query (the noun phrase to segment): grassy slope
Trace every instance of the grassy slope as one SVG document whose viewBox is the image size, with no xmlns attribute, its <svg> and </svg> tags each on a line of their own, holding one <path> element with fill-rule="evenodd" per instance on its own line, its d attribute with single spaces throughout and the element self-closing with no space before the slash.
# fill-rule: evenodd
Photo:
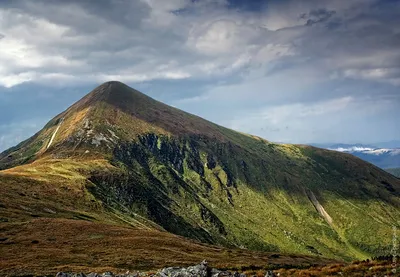
<svg viewBox="0 0 400 277">
<path fill-rule="evenodd" d="M 120 84 L 105 84 L 48 123 L 42 132 L 19 147 L 0 155 L 0 165 L 20 164 L 20 157 L 32 157 L 32 146 L 41 144 L 34 163 L 1 172 L 0 214 L 3 219 L 12 223 L 38 217 L 82 219 L 120 225 L 149 226 L 153 228 L 164 228 L 174 233 L 221 245 L 282 252 L 321 255 L 349 260 L 387 253 L 391 242 L 391 227 L 400 225 L 399 180 L 381 170 L 350 155 L 303 146 L 273 144 L 259 138 L 229 130 L 153 100 Z M 330 225 L 318 213 L 309 198 L 311 191 L 333 220 Z M 44 149 L 62 118 L 64 119 L 51 147 Z M 93 143 L 94 136 L 100 134 L 108 139 L 97 146 Z"/>
<path fill-rule="evenodd" d="M 87 188 L 92 185 L 87 181 L 87 177 L 92 170 L 99 170 L 111 173 L 118 170 L 103 160 L 84 161 L 80 160 L 40 160 L 33 163 L 0 172 L 0 257 L 0 274 L 22 275 L 27 274 L 47 274 L 59 271 L 105 271 L 124 272 L 128 270 L 154 270 L 165 266 L 194 264 L 206 258 L 214 266 L 222 268 L 237 269 L 259 269 L 274 265 L 278 268 L 281 263 L 287 266 L 303 267 L 312 264 L 325 264 L 332 261 L 314 257 L 290 255 L 275 255 L 240 249 L 231 249 L 207 245 L 165 232 L 162 228 L 137 215 L 120 213 L 105 206 L 91 195 Z"/>
<path fill-rule="evenodd" d="M 200 174 L 188 166 L 190 151 L 185 154 L 183 172 L 179 172 L 168 160 L 168 156 L 163 158 L 162 151 L 151 153 L 144 159 L 145 163 L 124 164 L 125 159 L 117 160 L 116 167 L 112 166 L 105 160 L 90 161 L 84 160 L 40 160 L 32 164 L 3 171 L 3 201 L 7 208 L 5 212 L 16 211 L 4 218 L 18 219 L 19 210 L 25 210 L 33 216 L 75 218 L 89 218 L 120 225 L 124 220 L 134 225 L 142 224 L 149 225 L 145 218 L 149 218 L 172 232 L 206 241 L 207 239 L 199 230 L 207 230 L 214 243 L 247 247 L 254 249 L 306 254 L 321 254 L 327 257 L 348 259 L 369 257 L 389 251 L 391 226 L 399 221 L 398 199 L 381 189 L 378 202 L 370 190 L 360 191 L 358 195 L 352 197 L 352 190 L 365 176 L 347 176 L 347 188 L 337 188 L 335 174 L 322 177 L 315 173 L 313 168 L 307 168 L 306 164 L 315 162 L 314 167 L 321 168 L 325 166 L 319 155 L 325 158 L 335 152 L 314 153 L 314 149 L 295 146 L 271 144 L 267 142 L 239 137 L 244 140 L 243 144 L 253 142 L 254 152 L 246 154 L 233 151 L 234 157 L 240 156 L 247 165 L 248 177 L 233 174 L 237 169 L 237 160 L 226 161 L 223 146 L 219 146 L 222 157 L 216 157 L 216 166 L 211 169 L 205 166 L 210 149 L 201 150 L 198 154 L 204 174 Z M 150 199 L 155 195 L 169 200 L 168 204 L 162 203 L 174 216 L 183 220 L 185 228 L 175 230 L 150 214 L 151 205 L 143 199 L 125 200 L 136 193 L 128 193 L 126 188 L 132 187 L 137 188 L 151 188 Z M 317 213 L 307 196 L 306 189 L 311 189 L 334 220 L 332 227 Z M 203 206 L 223 224 L 226 234 L 220 234 L 219 225 L 201 215 Z M 265 159 L 274 165 L 271 169 L 257 166 L 258 155 L 264 155 Z M 174 141 L 168 138 L 160 138 L 161 145 L 169 145 Z M 36 195 L 30 204 L 22 194 Z M 364 236 L 371 230 L 379 236 Z M 379 174 L 379 169 L 372 167 L 372 174 Z M 45 182 L 43 186 L 32 186 L 36 182 Z M 43 201 L 47 201 L 43 208 L 36 207 Z M 361 162 L 357 159 L 348 156 L 349 161 Z M 339 177 L 344 175 L 338 171 L 345 169 L 335 169 Z M 57 211 L 56 216 L 44 210 Z M 131 171 L 144 173 L 131 176 Z M 307 180 L 314 180 L 311 185 L 306 184 Z M 124 187 L 123 193 L 114 193 Z M 116 212 L 121 219 L 114 218 Z M 191 233 L 184 233 L 192 227 Z M 229 185 L 228 174 L 232 180 Z M 43 196 L 46 200 L 36 199 Z M 10 188 L 12 181 L 16 185 Z M 163 185 L 164 191 L 158 190 Z M 25 187 L 20 184 L 30 184 Z"/>
<path fill-rule="evenodd" d="M 367 260 L 363 261 L 355 261 L 350 264 L 331 264 L 326 266 L 322 266 L 311 267 L 307 269 L 280 269 L 275 271 L 275 273 L 279 273 L 279 276 L 283 277 L 290 276 L 315 277 L 324 276 L 348 276 L 357 277 L 394 276 L 398 276 L 398 272 L 399 268 L 398 265 L 393 265 L 392 260 L 380 261 L 374 261 Z"/>
<path fill-rule="evenodd" d="M 339 155 L 335 153 L 312 148 L 270 144 L 266 142 L 244 139 L 246 143 L 253 143 L 252 147 L 230 149 L 230 157 L 221 145 L 216 146 L 222 154 L 216 157 L 217 165 L 213 170 L 203 166 L 204 174 L 189 168 L 191 149 L 184 154 L 185 165 L 182 173 L 177 166 L 173 172 L 166 171 L 165 167 L 174 167 L 163 154 L 162 148 L 151 153 L 156 159 L 145 156 L 145 164 L 131 164 L 133 157 L 119 157 L 131 171 L 145 167 L 167 189 L 169 198 L 173 200 L 170 209 L 193 224 L 199 224 L 208 230 L 223 243 L 224 239 L 237 245 L 260 249 L 302 253 L 319 253 L 329 257 L 356 258 L 364 258 L 389 251 L 392 225 L 398 226 L 400 216 L 399 212 L 398 181 L 383 174 L 383 180 L 375 179 L 371 175 L 381 175 L 381 171 L 377 168 L 367 165 L 364 172 L 358 170 L 366 166 L 364 162 L 349 155 Z M 222 223 L 227 231 L 226 236 L 200 217 L 198 210 L 201 205 L 206 206 Z M 317 213 L 307 195 L 306 190 L 312 190 L 334 220 L 332 227 Z M 206 156 L 219 151 L 208 147 L 200 150 L 199 156 L 203 165 L 207 160 Z M 177 182 L 182 180 L 189 188 L 180 188 L 176 194 L 169 186 L 170 180 Z M 263 166 L 259 161 L 265 161 L 274 166 Z M 199 195 L 199 198 L 182 197 L 194 194 Z M 379 236 L 366 236 L 371 230 Z M 141 177 L 136 177 L 129 182 L 135 183 Z M 241 164 L 246 164 L 246 169 L 240 169 Z M 342 167 L 336 167 L 332 162 L 338 165 L 347 164 Z M 106 184 L 111 185 L 112 181 L 106 180 Z M 331 167 L 332 172 L 324 171 Z M 247 154 L 248 149 L 254 149 Z M 130 186 L 128 181 L 124 186 Z M 180 230 L 170 230 L 176 233 Z M 139 182 L 146 182 L 145 178 Z"/>
<path fill-rule="evenodd" d="M 257 269 L 284 264 L 288 266 L 303 267 L 312 264 L 324 264 L 332 262 L 331 260 L 302 256 L 282 256 L 252 251 L 237 249 L 229 249 L 203 244 L 170 234 L 166 232 L 114 225 L 78 220 L 40 218 L 25 222 L 0 225 L 0 232 L 2 240 L 0 244 L 0 274 L 53 274 L 59 271 L 88 272 L 92 271 L 103 272 L 107 271 L 122 272 L 129 270 L 157 270 L 165 266 L 188 265 L 199 263 L 202 259 L 207 259 L 211 265 L 219 268 L 240 269 L 252 268 Z"/>
</svg>

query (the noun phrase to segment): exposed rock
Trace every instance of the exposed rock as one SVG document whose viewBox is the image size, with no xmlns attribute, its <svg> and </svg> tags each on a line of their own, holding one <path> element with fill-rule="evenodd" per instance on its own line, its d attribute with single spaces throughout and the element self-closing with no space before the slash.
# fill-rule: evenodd
<svg viewBox="0 0 400 277">
<path fill-rule="evenodd" d="M 220 270 L 216 269 L 212 269 L 211 271 L 211 275 L 212 277 L 216 277 L 220 275 L 219 274 L 222 272 Z"/>
<path fill-rule="evenodd" d="M 56 275 L 56 277 L 71 277 L 71 275 L 67 273 L 62 272 L 58 272 Z"/>
<path fill-rule="evenodd" d="M 53 214 L 56 214 L 56 210 L 55 212 L 54 210 L 47 208 L 42 209 L 46 212 Z"/>
<path fill-rule="evenodd" d="M 226 271 L 222 271 L 220 272 L 216 275 L 212 276 L 215 277 L 231 277 L 232 275 L 230 272 Z"/>
<path fill-rule="evenodd" d="M 67 273 L 61 272 L 57 273 L 56 277 L 246 277 L 246 275 L 242 273 L 237 272 L 223 271 L 213 268 L 209 267 L 207 261 L 203 260 L 200 264 L 194 266 L 190 266 L 186 268 L 178 267 L 172 267 L 164 268 L 154 275 L 150 275 L 144 272 L 134 272 L 130 273 L 129 271 L 123 274 L 114 275 L 112 272 L 106 272 L 102 274 L 98 274 L 93 272 L 86 275 L 82 273 Z M 278 276 L 271 271 L 267 271 L 265 277 L 274 277 Z"/>
<path fill-rule="evenodd" d="M 96 146 L 96 147 L 100 146 L 102 141 L 105 141 L 103 142 L 108 143 L 109 141 L 109 139 L 102 133 L 98 134 L 95 134 L 93 138 L 92 139 L 92 144 Z"/>
<path fill-rule="evenodd" d="M 211 274 L 211 269 L 207 267 L 207 263 L 208 262 L 204 261 L 199 264 L 200 265 L 192 266 L 187 268 L 183 268 L 171 267 L 162 269 L 158 274 L 161 277 L 209 277 Z"/>
<path fill-rule="evenodd" d="M 70 273 L 58 272 L 56 276 L 57 277 L 87 277 L 84 273 Z M 88 277 L 95 277 L 100 276 L 95 273 L 91 273 L 92 274 L 96 274 L 94 275 L 90 275 L 89 273 Z"/>
<path fill-rule="evenodd" d="M 206 164 L 208 169 L 213 169 L 215 168 L 217 164 L 214 156 L 210 155 L 208 155 L 207 158 L 207 162 Z"/>
<path fill-rule="evenodd" d="M 120 139 L 119 138 L 112 130 L 108 129 L 109 132 L 112 136 L 113 137 L 116 139 Z"/>
<path fill-rule="evenodd" d="M 275 277 L 276 275 L 272 272 L 274 271 L 267 271 L 266 275 L 264 276 L 267 277 Z"/>
</svg>

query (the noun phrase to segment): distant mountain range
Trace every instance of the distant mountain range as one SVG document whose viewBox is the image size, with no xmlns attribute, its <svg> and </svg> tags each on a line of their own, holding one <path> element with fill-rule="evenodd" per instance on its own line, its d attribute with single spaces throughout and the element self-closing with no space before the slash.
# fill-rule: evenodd
<svg viewBox="0 0 400 277">
<path fill-rule="evenodd" d="M 378 143 L 375 145 L 353 144 L 311 144 L 314 146 L 346 153 L 349 153 L 373 164 L 381 168 L 385 169 L 392 168 L 396 168 L 400 167 L 400 142 L 396 141 L 391 141 L 393 142 Z M 385 145 L 390 145 L 393 147 L 382 147 Z"/>
</svg>

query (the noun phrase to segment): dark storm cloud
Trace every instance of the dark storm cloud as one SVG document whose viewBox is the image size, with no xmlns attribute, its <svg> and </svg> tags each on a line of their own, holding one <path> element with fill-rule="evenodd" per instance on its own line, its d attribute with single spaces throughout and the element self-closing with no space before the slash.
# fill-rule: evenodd
<svg viewBox="0 0 400 277">
<path fill-rule="evenodd" d="M 312 10 L 309 14 L 305 14 L 305 13 L 300 16 L 301 19 L 305 19 L 307 20 L 306 25 L 309 26 L 314 25 L 314 24 L 328 21 L 336 12 L 337 11 L 330 11 L 323 9 L 320 9 L 316 10 Z"/>
</svg>

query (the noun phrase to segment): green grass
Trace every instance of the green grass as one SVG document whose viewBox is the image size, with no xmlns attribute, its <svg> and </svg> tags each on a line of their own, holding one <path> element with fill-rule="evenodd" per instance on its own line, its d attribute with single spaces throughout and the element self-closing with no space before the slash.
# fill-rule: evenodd
<svg viewBox="0 0 400 277">
<path fill-rule="evenodd" d="M 106 196 L 126 202 L 126 206 L 131 206 L 138 201 L 131 198 L 132 192 L 124 194 L 127 189 L 134 186 L 137 195 L 139 186 L 146 191 L 147 198 L 140 199 L 142 208 L 142 216 L 151 218 L 169 231 L 205 241 L 238 247 L 243 247 L 260 250 L 315 254 L 348 260 L 356 258 L 363 259 L 367 257 L 386 252 L 391 239 L 389 233 L 393 225 L 399 226 L 399 199 L 396 194 L 385 189 L 385 185 L 375 179 L 372 175 L 384 177 L 392 186 L 398 187 L 398 181 L 374 167 L 365 170 L 365 164 L 360 160 L 348 155 L 338 155 L 333 152 L 288 145 L 277 145 L 246 137 L 243 140 L 254 145 L 250 149 L 231 144 L 210 142 L 203 138 L 201 143 L 194 139 L 173 140 L 162 136 L 156 138 L 157 144 L 161 142 L 162 147 L 151 147 L 151 141 L 134 142 L 121 148 L 121 153 L 116 153 L 115 159 L 125 164 L 124 170 L 139 173 L 123 177 L 123 189 L 121 194 L 121 180 L 107 177 L 102 184 L 113 188 L 107 191 Z M 307 189 L 312 190 L 326 210 L 334 218 L 333 226 L 329 225 L 318 213 L 306 194 Z M 151 199 L 156 199 L 156 205 L 166 208 L 177 222 L 172 220 L 177 228 L 153 216 Z M 206 164 L 209 155 L 213 155 L 216 162 L 215 168 L 209 169 Z M 380 236 L 368 236 L 369 230 L 374 230 Z M 127 148 L 132 152 L 130 156 L 125 155 Z M 166 213 L 156 208 L 155 213 Z M 204 234 L 201 230 L 206 230 L 211 237 Z M 120 191 L 112 197 L 112 191 Z M 175 149 L 172 153 L 167 149 Z M 201 166 L 196 168 L 193 163 Z"/>
<path fill-rule="evenodd" d="M 223 247 L 313 255 L 317 259 L 322 256 L 346 261 L 384 254 L 390 251 L 392 225 L 400 228 L 400 180 L 378 168 L 350 155 L 306 146 L 274 144 L 262 139 L 230 130 L 156 101 L 119 83 L 107 83 L 98 88 L 51 121 L 37 135 L 18 146 L 0 155 L 0 167 L 4 168 L 14 164 L 25 163 L 17 157 L 34 157 L 34 162 L 0 172 L 0 218 L 12 224 L 27 222 L 38 217 L 63 219 L 146 229 L 166 230 L 172 233 Z M 333 220 L 330 224 L 321 216 L 310 199 L 311 191 Z M 47 151 L 44 147 L 62 118 L 64 120 L 52 145 Z M 96 146 L 93 142 L 94 135 L 105 135 L 108 141 Z"/>
</svg>

